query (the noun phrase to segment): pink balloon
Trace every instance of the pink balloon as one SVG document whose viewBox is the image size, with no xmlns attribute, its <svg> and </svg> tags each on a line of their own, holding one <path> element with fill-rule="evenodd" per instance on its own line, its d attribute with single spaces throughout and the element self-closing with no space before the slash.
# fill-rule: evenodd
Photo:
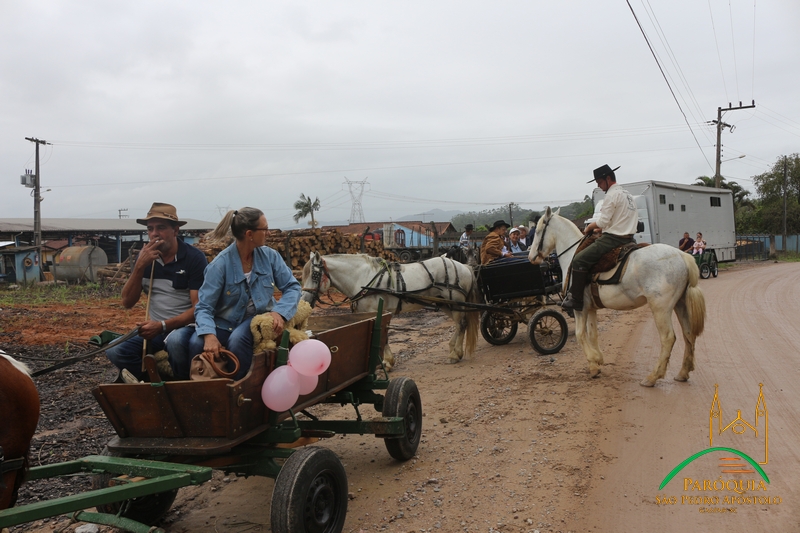
<svg viewBox="0 0 800 533">
<path fill-rule="evenodd" d="M 319 377 L 315 375 L 313 376 L 308 376 L 298 373 L 299 383 L 299 389 L 300 395 L 305 395 L 310 393 L 314 391 L 318 385 Z"/>
<path fill-rule="evenodd" d="M 290 351 L 289 356 L 289 360 L 293 368 L 299 373 L 308 376 L 318 376 L 327 370 L 331 361 L 331 354 L 330 350 L 325 343 L 315 339 L 308 339 L 297 343 Z"/>
<path fill-rule="evenodd" d="M 264 403 L 271 411 L 282 412 L 291 408 L 297 401 L 299 397 L 300 382 L 298 373 L 292 368 L 285 365 L 276 368 L 268 375 L 262 387 L 261 395 Z"/>
</svg>

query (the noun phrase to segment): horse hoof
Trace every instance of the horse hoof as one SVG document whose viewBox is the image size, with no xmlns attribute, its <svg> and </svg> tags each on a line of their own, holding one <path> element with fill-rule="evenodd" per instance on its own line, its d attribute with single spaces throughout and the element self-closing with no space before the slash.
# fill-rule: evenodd
<svg viewBox="0 0 800 533">
<path fill-rule="evenodd" d="M 655 383 L 646 379 L 640 382 L 641 387 L 642 386 L 651 388 L 654 387 Z"/>
<path fill-rule="evenodd" d="M 600 368 L 593 370 L 590 371 L 590 377 L 593 378 L 597 378 L 600 376 L 601 372 Z"/>
<path fill-rule="evenodd" d="M 456 364 L 460 362 L 460 359 L 458 358 L 448 358 L 448 364 Z"/>
<path fill-rule="evenodd" d="M 672 378 L 676 381 L 680 382 L 684 382 L 688 381 L 688 377 L 684 377 L 679 375 Z"/>
</svg>

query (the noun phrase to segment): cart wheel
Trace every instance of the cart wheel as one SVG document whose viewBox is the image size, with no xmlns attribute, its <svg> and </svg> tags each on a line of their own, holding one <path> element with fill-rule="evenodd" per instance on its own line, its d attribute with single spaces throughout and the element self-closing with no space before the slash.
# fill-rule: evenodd
<svg viewBox="0 0 800 533">
<path fill-rule="evenodd" d="M 390 455 L 400 461 L 406 461 L 415 455 L 421 438 L 422 430 L 422 411 L 421 398 L 417 387 L 414 381 L 407 377 L 402 377 L 391 380 L 387 389 L 382 412 L 384 417 L 400 417 L 404 418 L 406 434 L 398 438 L 384 438 L 385 445 Z"/>
<path fill-rule="evenodd" d="M 539 354 L 546 355 L 554 354 L 560 351 L 566 343 L 568 334 L 568 326 L 565 318 L 561 313 L 551 309 L 544 309 L 533 315 L 528 324 L 528 332 L 530 341 L 532 346 Z"/>
<path fill-rule="evenodd" d="M 348 494 L 346 473 L 338 457 L 329 449 L 317 447 L 306 447 L 298 450 L 288 457 L 275 480 L 271 509 L 271 532 L 276 533 L 338 533 L 342 531 L 346 515 Z"/>
<path fill-rule="evenodd" d="M 482 313 L 480 326 L 482 335 L 487 342 L 493 345 L 504 345 L 508 343 L 513 339 L 517 332 L 518 324 L 510 315 L 499 313 L 487 312 Z"/>
<path fill-rule="evenodd" d="M 718 276 L 718 264 L 716 261 L 712 261 L 710 266 L 711 274 L 714 278 Z"/>
<path fill-rule="evenodd" d="M 152 526 L 168 512 L 176 497 L 178 489 L 173 489 L 160 493 L 148 495 L 121 502 L 96 506 L 98 512 L 116 515 L 124 504 L 128 506 L 120 516 L 148 525 Z M 92 476 L 92 489 L 100 489 L 109 487 L 111 479 L 116 476 L 105 473 Z M 100 455 L 122 457 L 129 457 L 126 455 L 111 451 L 105 446 Z"/>
<path fill-rule="evenodd" d="M 705 263 L 700 265 L 700 277 L 703 279 L 708 279 L 711 274 L 711 270 L 708 264 L 706 263 Z"/>
</svg>

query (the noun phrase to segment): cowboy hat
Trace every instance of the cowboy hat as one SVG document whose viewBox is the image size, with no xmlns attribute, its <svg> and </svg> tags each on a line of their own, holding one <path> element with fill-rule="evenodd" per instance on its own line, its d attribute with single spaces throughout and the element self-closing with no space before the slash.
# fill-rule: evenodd
<svg viewBox="0 0 800 533">
<path fill-rule="evenodd" d="M 499 227 L 503 226 L 507 228 L 511 226 L 503 220 L 498 220 L 496 221 L 495 221 L 491 228 L 493 230 Z"/>
<path fill-rule="evenodd" d="M 185 225 L 186 221 L 179 220 L 176 209 L 173 205 L 164 203 L 155 202 L 152 205 L 146 216 L 141 219 L 136 219 L 137 224 L 147 225 L 148 221 L 152 219 L 163 219 L 175 223 L 179 226 Z"/>
<path fill-rule="evenodd" d="M 591 183 L 597 180 L 602 179 L 616 171 L 620 166 L 613 169 L 610 168 L 609 165 L 606 164 L 598 168 L 593 171 L 594 178 L 586 183 Z"/>
</svg>

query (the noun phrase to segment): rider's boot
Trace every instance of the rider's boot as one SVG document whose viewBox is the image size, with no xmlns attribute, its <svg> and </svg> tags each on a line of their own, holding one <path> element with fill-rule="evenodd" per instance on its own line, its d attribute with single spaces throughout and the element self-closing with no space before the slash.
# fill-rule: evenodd
<svg viewBox="0 0 800 533">
<path fill-rule="evenodd" d="M 577 270 L 573 270 L 571 274 L 571 284 L 568 296 L 562 304 L 562 308 L 566 310 L 582 311 L 585 288 L 589 272 Z"/>
</svg>

